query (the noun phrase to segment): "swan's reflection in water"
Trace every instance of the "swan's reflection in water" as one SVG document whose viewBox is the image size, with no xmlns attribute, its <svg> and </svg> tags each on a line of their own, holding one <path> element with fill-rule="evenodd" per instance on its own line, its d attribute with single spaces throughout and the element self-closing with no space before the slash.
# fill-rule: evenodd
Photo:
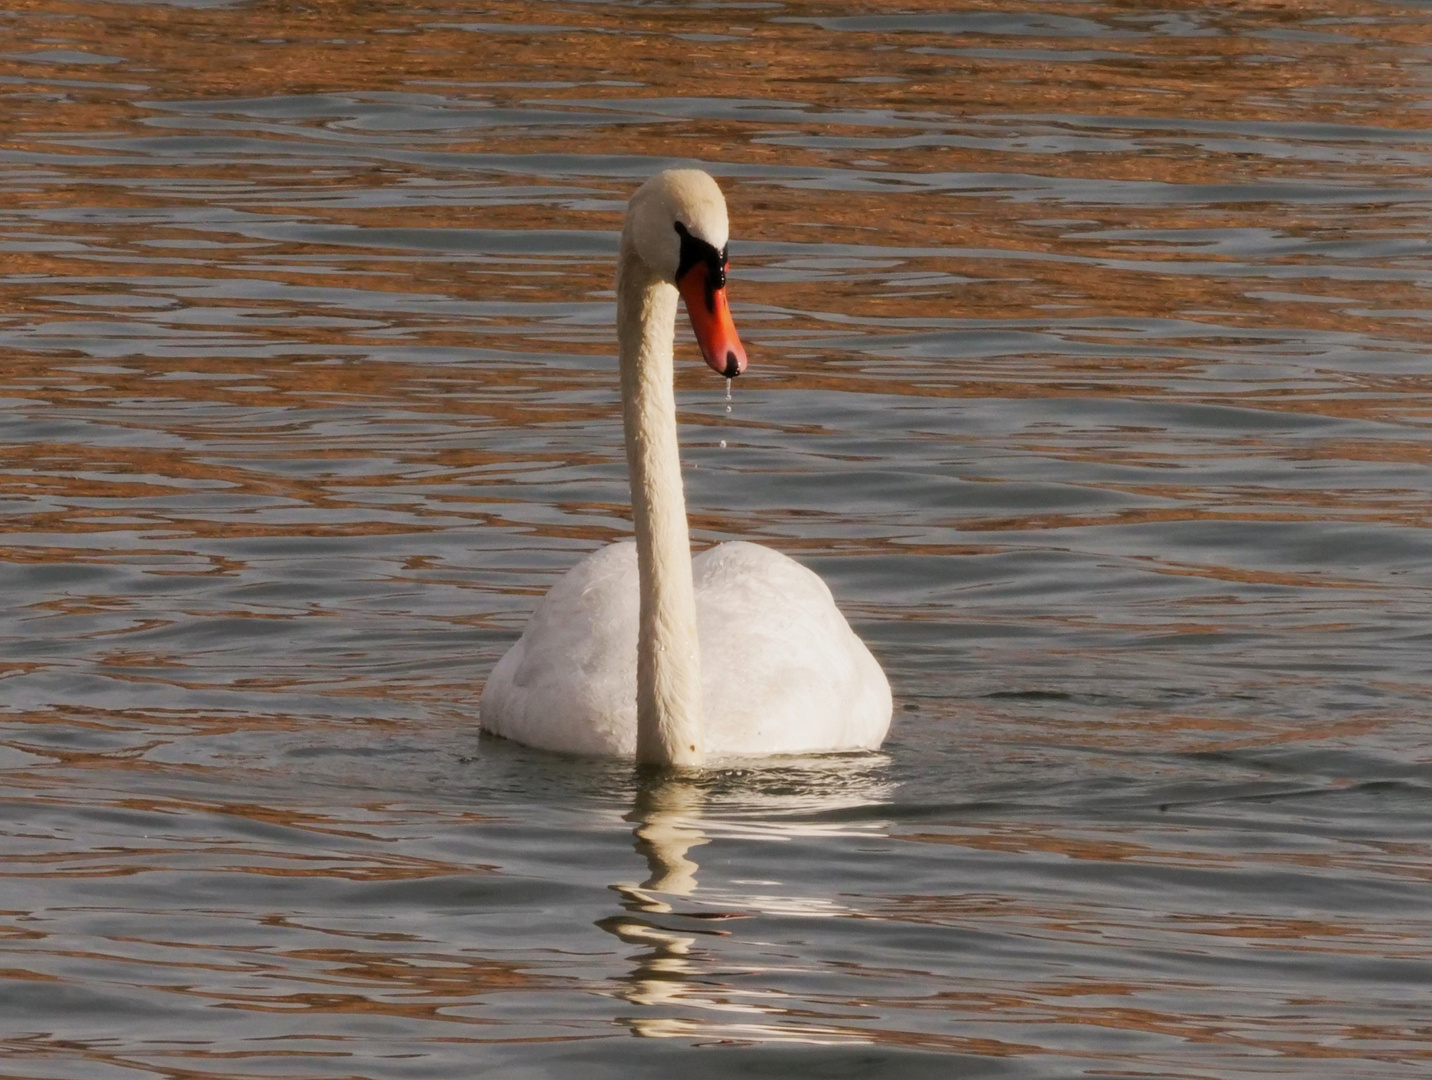
<svg viewBox="0 0 1432 1080">
<path fill-rule="evenodd" d="M 614 886 L 627 900 L 629 910 L 671 912 L 671 906 L 652 894 L 661 893 L 679 897 L 691 896 L 696 890 L 698 864 L 687 856 L 691 849 L 709 842 L 699 823 L 705 796 L 700 786 L 690 777 L 667 776 L 649 778 L 639 787 L 634 807 L 625 819 L 637 823 L 634 832 L 636 850 L 646 859 L 649 876 L 640 886 Z"/>
<path fill-rule="evenodd" d="M 644 881 L 614 883 L 623 911 L 598 921 L 598 926 L 639 950 L 631 959 L 631 971 L 620 978 L 616 994 L 632 1004 L 669 1014 L 621 1018 L 634 1034 L 646 1037 L 691 1037 L 828 1043 L 868 1041 L 861 1031 L 792 1021 L 777 994 L 763 990 L 761 999 L 724 979 L 715 945 L 736 933 L 722 924 L 770 913 L 828 917 L 842 912 L 826 900 L 700 886 L 694 850 L 727 837 L 778 842 L 796 836 L 882 833 L 886 824 L 878 815 L 840 814 L 834 822 L 826 814 L 886 804 L 892 791 L 883 754 L 809 759 L 783 768 L 690 774 L 655 772 L 642 777 L 628 821 L 634 822 L 634 847 L 647 863 Z M 778 882 L 763 882 L 760 888 L 779 887 Z"/>
</svg>

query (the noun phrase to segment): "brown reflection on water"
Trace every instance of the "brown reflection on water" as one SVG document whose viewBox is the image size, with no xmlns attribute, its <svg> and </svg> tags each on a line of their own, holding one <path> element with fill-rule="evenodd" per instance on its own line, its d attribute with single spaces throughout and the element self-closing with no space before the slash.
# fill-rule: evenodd
<svg viewBox="0 0 1432 1080">
<path fill-rule="evenodd" d="M 99 158 L 104 140 L 125 131 L 163 138 L 176 118 L 146 104 L 296 94 L 432 91 L 492 109 L 567 109 L 575 120 L 552 131 L 514 121 L 451 137 L 440 127 L 411 137 L 446 153 L 666 153 L 734 164 L 848 168 L 871 177 L 866 189 L 837 191 L 728 182 L 739 238 L 867 245 L 891 265 L 829 279 L 761 283 L 759 294 L 788 333 L 829 332 L 834 311 L 873 338 L 954 316 L 961 320 L 1044 320 L 1053 304 L 1065 319 L 1166 318 L 1215 323 L 1220 333 L 1295 326 L 1312 333 L 1425 335 L 1422 286 L 1396 276 L 1327 280 L 1301 247 L 1422 226 L 1421 204 L 1372 206 L 1352 231 L 1344 210 L 1228 198 L 1194 206 L 1160 205 L 1161 193 L 1069 208 L 945 184 L 913 199 L 908 184 L 922 177 L 1010 174 L 1172 186 L 1298 181 L 1309 171 L 1304 159 L 1260 152 L 1273 135 L 1215 130 L 1150 137 L 1144 127 L 1060 152 L 1040 139 L 1080 136 L 1095 116 L 1101 131 L 1171 114 L 1171 100 L 1196 97 L 1200 124 L 1352 124 L 1394 132 L 1419 128 L 1425 70 L 1391 61 L 1428 44 L 1428 28 L 1367 3 L 1239 4 L 1181 14 L 1194 34 L 1172 33 L 1141 5 L 1040 5 L 1040 16 L 1093 20 L 1009 39 L 923 28 L 917 16 L 947 12 L 939 3 L 905 5 L 909 25 L 828 30 L 829 4 L 786 4 L 777 18 L 732 12 L 721 42 L 680 38 L 708 20 L 684 9 L 506 4 L 412 8 L 397 4 L 256 4 L 204 10 L 154 6 L 30 2 L 8 16 L 22 44 L 42 31 L 119 62 L 81 66 L 53 61 L 39 40 L 0 60 L 0 74 L 21 81 L 10 147 L 40 154 L 71 182 L 17 184 L 16 206 L 30 212 L 147 210 L 172 204 L 175 184 L 192 185 L 181 197 L 329 225 L 431 229 L 478 227 L 615 230 L 626 185 L 587 181 L 612 195 L 608 208 L 578 208 L 559 197 L 473 209 L 456 196 L 450 205 L 362 205 L 362 199 L 427 178 L 460 185 L 462 169 L 337 159 L 317 177 L 256 163 Z M 409 368 L 348 358 L 338 365 L 253 362 L 252 353 L 362 353 L 397 334 L 414 346 L 465 348 L 473 342 L 545 352 L 556 336 L 517 315 L 468 320 L 392 312 L 321 311 L 297 297 L 270 303 L 206 296 L 208 318 L 231 317 L 248 356 L 126 360 L 133 370 L 66 377 L 15 365 L 14 390 L 97 405 L 162 388 L 165 400 L 269 406 L 395 399 L 411 412 L 442 412 L 520 425 L 610 412 L 472 401 L 474 388 L 583 388 L 590 377 Z M 73 250 L 14 252 L 2 303 L 28 320 L 76 317 L 73 297 L 61 304 L 23 278 L 63 278 L 100 305 L 127 278 L 172 271 L 196 283 L 245 277 L 319 290 L 360 267 L 364 291 L 564 303 L 607 295 L 606 263 L 568 259 L 537 277 L 465 260 L 392 258 L 315 243 L 226 244 L 205 257 L 213 233 L 111 220 L 45 223 L 44 236 Z M 1008 378 L 992 378 L 988 365 L 947 364 L 938 378 L 903 378 L 890 364 L 826 367 L 813 360 L 859 361 L 847 346 L 815 347 L 761 357 L 765 385 L 793 390 L 848 389 L 859 375 L 887 394 L 951 398 L 1169 397 L 1171 381 L 1207 365 L 1165 356 L 1002 359 Z M 1410 374 L 1393 385 L 1346 373 L 1303 388 L 1281 383 L 1180 390 L 1179 399 L 1374 420 L 1427 414 L 1428 378 Z M 753 101 L 796 101 L 778 122 L 711 117 L 677 120 L 658 107 L 699 87 Z M 1245 228 L 1268 229 L 1290 243 L 1258 264 L 1294 272 L 1289 285 L 1242 273 L 1242 258 L 1199 236 Z M 1422 166 L 1358 161 L 1355 176 L 1422 189 Z M 359 128 L 292 121 L 277 145 L 311 127 L 364 154 Z M 272 126 L 234 106 L 219 134 L 274 137 Z M 564 352 L 610 354 L 604 332 L 584 332 L 562 342 Z M 297 483 L 284 494 L 311 504 L 327 498 L 321 486 Z M 734 297 L 758 295 L 736 265 Z M 160 476 L 181 476 L 194 463 L 167 461 Z M 1331 183 L 1354 169 L 1318 162 Z M 245 490 L 263 490 L 274 478 L 239 477 Z M 145 469 L 132 450 L 119 453 L 127 472 Z M 683 386 L 702 386 L 695 369 L 681 373 Z M 109 280 L 92 280 L 99 252 Z M 146 315 L 162 334 L 166 310 Z"/>
</svg>

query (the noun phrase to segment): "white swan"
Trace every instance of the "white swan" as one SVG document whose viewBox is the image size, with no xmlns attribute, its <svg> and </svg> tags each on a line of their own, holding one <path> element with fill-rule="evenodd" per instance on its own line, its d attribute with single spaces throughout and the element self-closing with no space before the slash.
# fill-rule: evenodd
<svg viewBox="0 0 1432 1080">
<path fill-rule="evenodd" d="M 725 202 L 713 178 L 698 170 L 669 170 L 650 179 L 631 198 L 621 239 L 616 285 L 622 404 L 636 541 L 613 544 L 583 559 L 542 598 L 520 638 L 494 667 L 479 702 L 483 729 L 535 747 L 670 766 L 701 766 L 707 757 L 753 756 L 877 748 L 888 730 L 892 709 L 891 689 L 881 668 L 835 606 L 829 590 L 816 574 L 778 552 L 747 542 L 728 542 L 691 557 L 679 456 L 673 382 L 673 348 L 678 291 L 683 296 L 705 359 L 717 371 L 731 378 L 745 370 L 746 358 L 727 307 L 725 280 L 728 222 Z"/>
</svg>

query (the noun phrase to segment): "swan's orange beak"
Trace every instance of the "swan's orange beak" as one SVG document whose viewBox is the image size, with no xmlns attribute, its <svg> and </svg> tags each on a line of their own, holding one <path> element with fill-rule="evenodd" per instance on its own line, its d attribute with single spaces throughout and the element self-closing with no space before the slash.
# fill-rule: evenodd
<svg viewBox="0 0 1432 1080">
<path fill-rule="evenodd" d="M 731 379 L 746 371 L 748 360 L 730 314 L 723 275 L 718 283 L 713 278 L 709 264 L 702 260 L 691 266 L 676 282 L 684 301 L 705 361 L 716 372 Z"/>
</svg>

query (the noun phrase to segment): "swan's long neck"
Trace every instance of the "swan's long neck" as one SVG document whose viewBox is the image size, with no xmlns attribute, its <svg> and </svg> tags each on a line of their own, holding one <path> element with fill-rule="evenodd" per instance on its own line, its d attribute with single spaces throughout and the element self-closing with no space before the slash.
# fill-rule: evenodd
<svg viewBox="0 0 1432 1080">
<path fill-rule="evenodd" d="M 637 688 L 637 760 L 642 763 L 698 767 L 704 760 L 700 666 L 689 538 L 680 466 L 673 382 L 673 347 L 678 294 L 674 286 L 651 273 L 624 233 L 617 275 L 617 314 L 624 427 L 638 555 L 640 599 Z"/>
</svg>

